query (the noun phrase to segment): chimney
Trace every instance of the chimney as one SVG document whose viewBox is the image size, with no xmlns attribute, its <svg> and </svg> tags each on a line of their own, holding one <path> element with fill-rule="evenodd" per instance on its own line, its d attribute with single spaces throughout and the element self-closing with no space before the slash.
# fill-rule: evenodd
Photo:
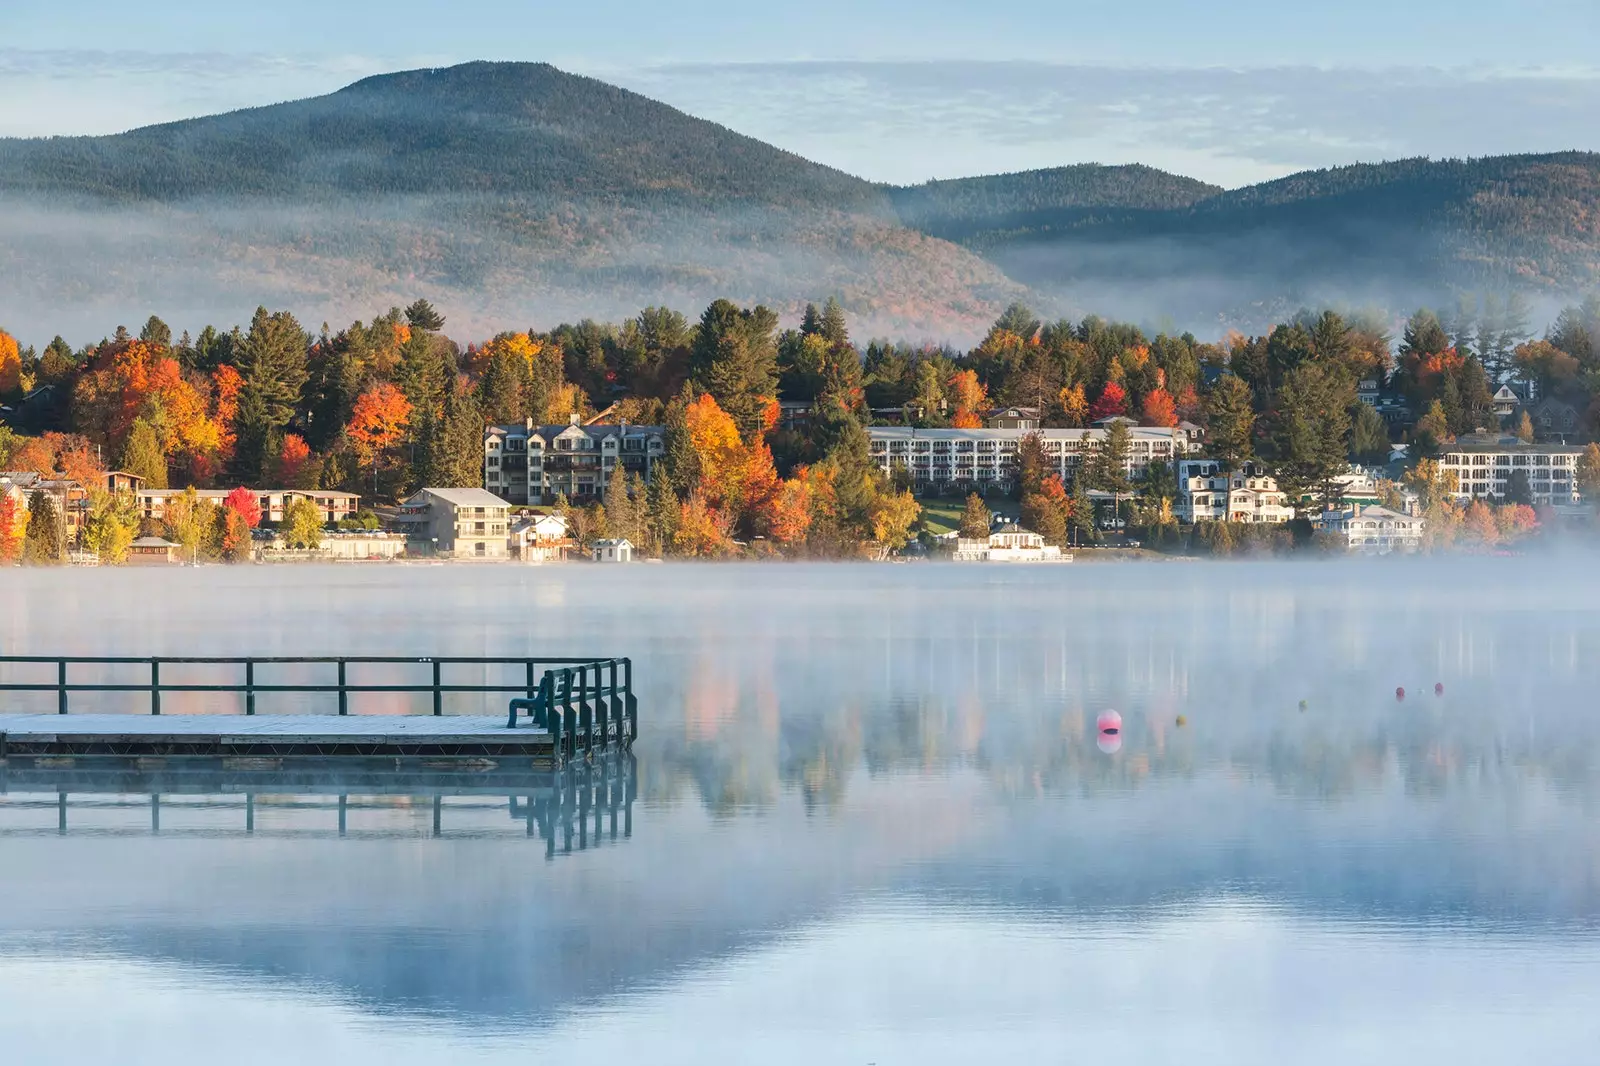
<svg viewBox="0 0 1600 1066">
<path fill-rule="evenodd" d="M 576 426 L 580 425 L 580 415 L 576 412 L 572 412 L 569 416 L 569 424 L 572 426 Z"/>
</svg>

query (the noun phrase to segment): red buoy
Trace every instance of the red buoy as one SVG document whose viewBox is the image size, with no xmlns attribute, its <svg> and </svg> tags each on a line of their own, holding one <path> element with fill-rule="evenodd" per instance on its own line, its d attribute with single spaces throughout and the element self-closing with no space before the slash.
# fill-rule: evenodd
<svg viewBox="0 0 1600 1066">
<path fill-rule="evenodd" d="M 1441 697 L 1444 693 L 1444 686 L 1441 682 L 1437 682 L 1434 687 L 1435 696 Z"/>
<path fill-rule="evenodd" d="M 1396 687 L 1395 696 L 1397 701 L 1404 701 L 1406 694 L 1404 687 Z"/>
<path fill-rule="evenodd" d="M 1122 745 L 1122 739 L 1119 733 L 1101 733 L 1097 738 L 1097 746 L 1100 751 L 1108 755 L 1115 754 L 1119 751 Z"/>
<path fill-rule="evenodd" d="M 1122 724 L 1121 716 L 1116 711 L 1108 711 L 1101 714 L 1097 720 L 1097 730 L 1100 734 L 1110 736 L 1120 735 Z"/>
</svg>

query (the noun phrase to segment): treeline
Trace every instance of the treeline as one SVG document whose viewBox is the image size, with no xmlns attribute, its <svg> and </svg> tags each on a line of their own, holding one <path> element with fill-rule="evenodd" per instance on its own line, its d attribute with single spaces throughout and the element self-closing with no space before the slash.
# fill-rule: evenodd
<svg viewBox="0 0 1600 1066">
<path fill-rule="evenodd" d="M 1336 478 L 1351 460 L 1382 465 L 1400 439 L 1425 459 L 1460 433 L 1500 428 L 1491 403 L 1495 383 L 1516 375 L 1583 414 L 1576 434 L 1593 435 L 1600 403 L 1600 298 L 1567 309 L 1536 338 L 1526 307 L 1516 299 L 1483 298 L 1413 315 L 1397 332 L 1377 316 L 1306 311 L 1262 334 L 1206 341 L 1097 318 L 1048 322 L 1013 304 L 972 350 L 854 340 L 838 302 L 809 307 L 797 328 L 784 329 L 771 309 L 715 300 L 694 322 L 670 308 L 648 308 L 622 324 L 585 321 L 463 344 L 445 334 L 445 319 L 426 299 L 341 329 L 309 334 L 290 312 L 259 309 L 248 325 L 177 335 L 158 318 L 76 350 L 57 337 L 37 352 L 0 333 L 0 392 L 19 431 L 0 434 L 0 468 L 58 471 L 89 484 L 103 466 L 129 470 L 155 486 L 268 486 L 343 489 L 377 500 L 401 498 L 419 487 L 482 484 L 482 429 L 489 422 L 565 423 L 571 416 L 667 426 L 668 456 L 658 485 L 611 485 L 604 507 L 577 517 L 581 530 L 613 532 L 663 554 L 720 555 L 745 550 L 834 555 L 899 549 L 916 533 L 917 507 L 905 487 L 881 476 L 869 454 L 866 426 L 886 419 L 926 427 L 977 427 L 996 405 L 1030 407 L 1047 427 L 1083 426 L 1118 414 L 1152 427 L 1190 421 L 1206 428 L 1209 454 L 1231 465 L 1254 460 L 1272 471 L 1291 498 L 1336 503 Z M 1126 485 L 1115 461 L 1105 461 L 1080 485 L 1059 485 L 1024 470 L 1025 516 L 1050 536 L 1085 526 L 1086 488 L 1135 494 L 1156 540 L 1170 523 L 1177 488 L 1171 469 L 1153 469 L 1140 486 Z M 1415 412 L 1415 425 L 1395 430 L 1356 394 L 1363 381 L 1381 383 Z M 780 400 L 800 405 L 802 417 L 780 421 Z M 1125 436 L 1119 429 L 1107 452 L 1114 460 Z M 1524 417 L 1508 428 L 1533 436 Z"/>
</svg>

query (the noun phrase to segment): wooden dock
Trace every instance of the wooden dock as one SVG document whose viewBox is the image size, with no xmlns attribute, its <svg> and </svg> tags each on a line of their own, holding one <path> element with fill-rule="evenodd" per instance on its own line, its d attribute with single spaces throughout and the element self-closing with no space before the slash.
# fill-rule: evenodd
<svg viewBox="0 0 1600 1066">
<path fill-rule="evenodd" d="M 0 715 L 0 758 L 34 757 L 59 758 L 107 756 L 139 758 L 193 756 L 245 759 L 317 757 L 427 759 L 458 758 L 528 760 L 548 767 L 556 756 L 552 734 L 546 729 L 528 726 L 509 729 L 503 716 L 161 715 L 98 714 L 42 715 Z"/>
</svg>

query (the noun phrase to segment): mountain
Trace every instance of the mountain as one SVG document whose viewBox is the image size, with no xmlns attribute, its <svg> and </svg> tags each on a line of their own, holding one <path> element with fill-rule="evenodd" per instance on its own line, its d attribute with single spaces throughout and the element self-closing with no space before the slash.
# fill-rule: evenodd
<svg viewBox="0 0 1600 1066">
<path fill-rule="evenodd" d="M 459 337 L 667 305 L 693 314 L 717 295 L 788 311 L 835 294 L 853 315 L 856 332 L 961 340 L 980 334 L 1004 304 L 1021 297 L 1047 315 L 1099 313 L 1194 327 L 1264 324 L 1304 304 L 1365 303 L 1400 310 L 1445 299 L 1452 290 L 1524 290 L 1553 297 L 1600 287 L 1600 156 L 1582 153 L 1469 160 L 1410 160 L 1316 171 L 1233 191 L 1141 166 L 1074 166 L 897 188 L 870 183 L 593 79 L 534 64 L 474 63 L 371 77 L 327 96 L 97 137 L 0 140 L 0 314 L 27 338 L 63 331 L 89 338 L 157 312 L 173 323 L 241 322 L 258 303 L 294 309 L 307 323 L 341 323 L 425 296 L 443 307 Z"/>
<path fill-rule="evenodd" d="M 885 190 L 622 89 L 536 64 L 474 63 L 369 78 L 323 97 L 140 129 L 115 136 L 0 140 L 0 300 L 14 329 L 31 315 L 42 330 L 67 328 L 62 318 L 88 318 L 85 329 L 104 333 L 111 313 L 130 323 L 154 310 L 175 321 L 238 320 L 261 301 L 338 322 L 425 294 L 449 311 L 456 325 L 489 330 L 587 315 L 624 315 L 656 303 L 694 312 L 717 295 L 784 308 L 836 294 L 864 325 L 939 337 L 980 329 L 1020 288 L 975 254 L 901 224 Z"/>
<path fill-rule="evenodd" d="M 921 185 L 887 190 L 898 214 L 905 223 L 940 238 L 985 246 L 1003 243 L 1008 236 L 1050 232 L 1133 211 L 1166 211 L 1184 208 L 1223 192 L 1222 188 L 1141 165 L 1113 166 L 1087 164 L 1007 174 L 928 182 Z"/>
<path fill-rule="evenodd" d="M 1178 319 L 1222 315 L 1239 320 L 1270 318 L 1274 308 L 1333 301 L 1403 308 L 1437 300 L 1452 291 L 1515 289 L 1555 297 L 1600 287 L 1600 154 L 1573 152 L 1466 160 L 1413 159 L 1308 172 L 1233 191 L 1213 190 L 1141 168 L 1100 168 L 1075 177 L 1059 170 L 957 182 L 949 194 L 921 195 L 914 189 L 891 194 L 907 222 L 981 252 L 1018 281 L 1042 293 L 1102 311 L 1147 314 L 1152 306 Z M 1116 169 L 1140 169 L 1120 181 Z M 1102 188 L 1127 195 L 1095 196 Z"/>
</svg>

